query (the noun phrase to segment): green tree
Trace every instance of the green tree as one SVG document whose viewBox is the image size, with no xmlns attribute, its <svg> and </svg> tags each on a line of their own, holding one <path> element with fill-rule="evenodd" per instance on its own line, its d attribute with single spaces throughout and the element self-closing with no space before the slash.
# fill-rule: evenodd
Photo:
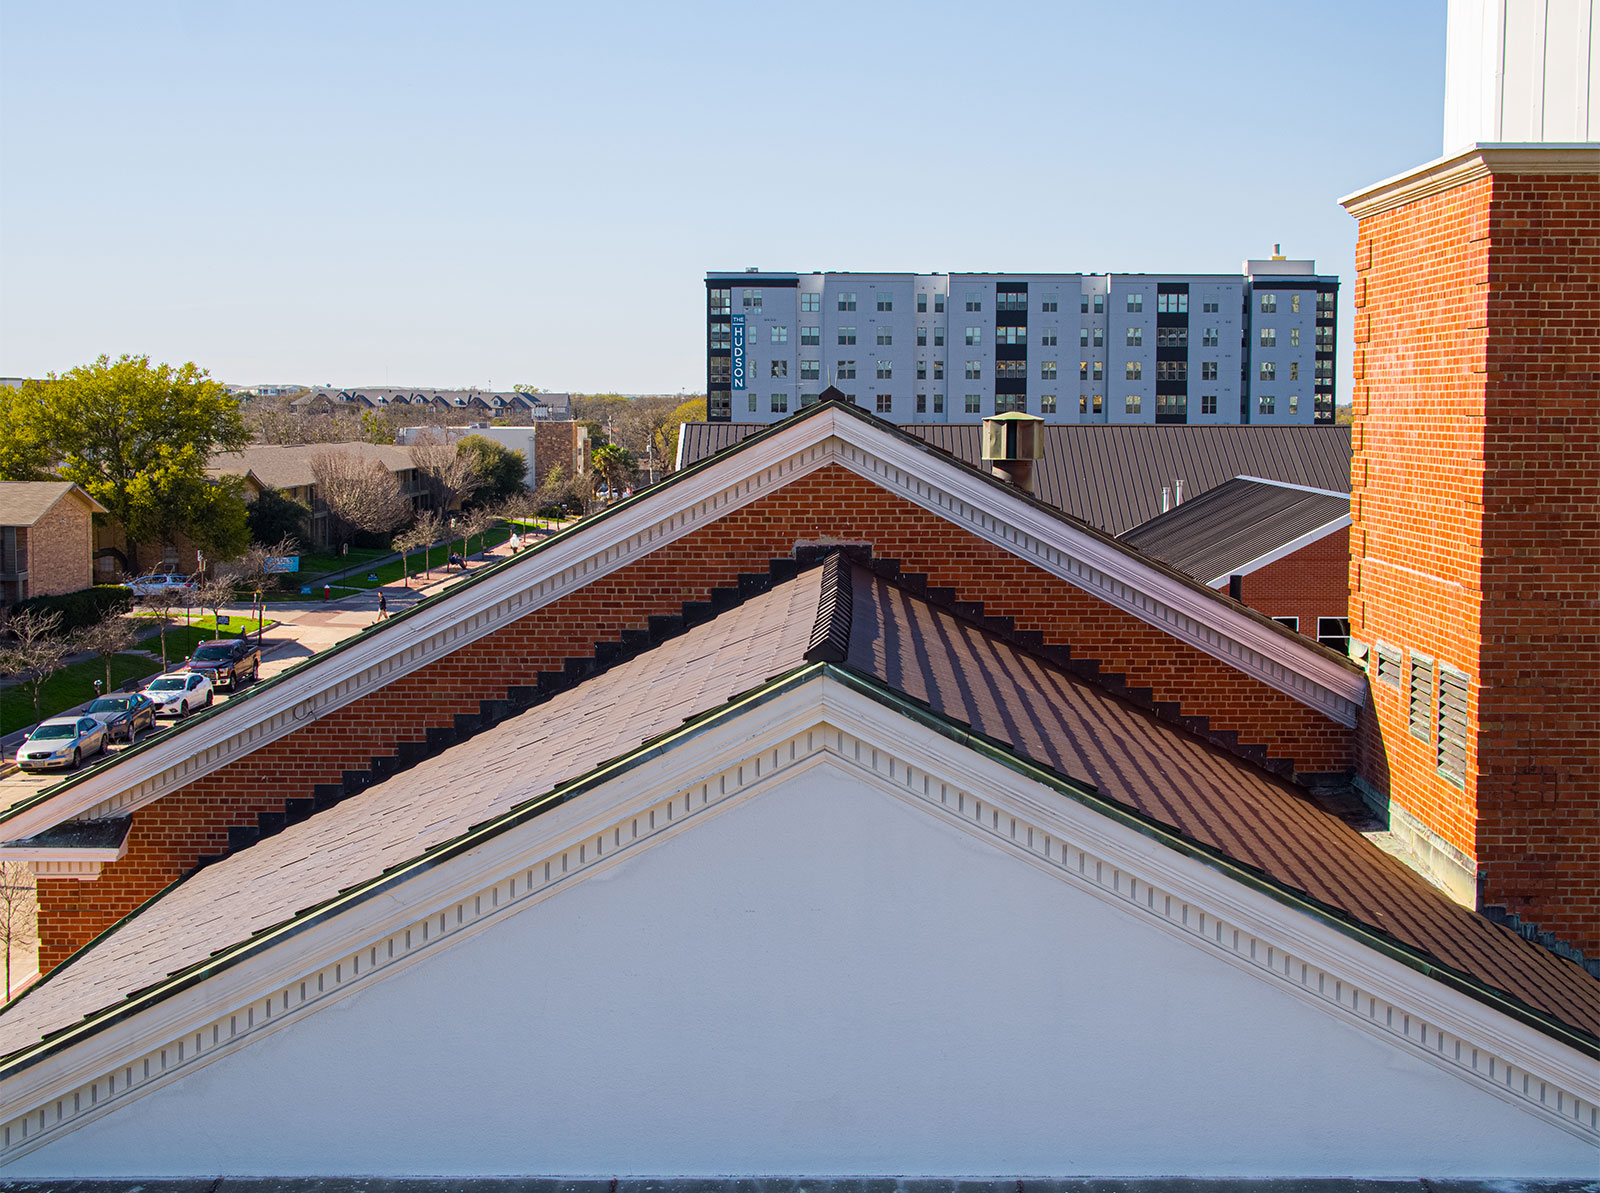
<svg viewBox="0 0 1600 1193">
<path fill-rule="evenodd" d="M 237 400 L 196 365 L 152 365 L 147 357 L 124 356 L 114 361 L 103 355 L 95 362 L 14 392 L 10 415 L 24 443 L 47 443 L 57 458 L 57 475 L 77 483 L 105 507 L 125 531 L 130 562 L 136 570 L 139 544 L 172 540 L 179 530 L 216 552 L 235 553 L 245 545 L 243 502 L 236 488 L 207 481 L 205 468 L 213 452 L 242 449 L 248 438 Z"/>
<path fill-rule="evenodd" d="M 612 499 L 616 498 L 621 488 L 632 480 L 637 471 L 637 462 L 633 453 L 620 445 L 608 443 L 594 449 L 591 457 L 596 478 L 604 482 Z"/>
<path fill-rule="evenodd" d="M 510 449 L 484 435 L 467 435 L 456 444 L 458 453 L 470 458 L 475 473 L 479 479 L 480 486 L 473 496 L 476 501 L 491 505 L 498 505 L 524 489 L 528 464 L 522 452 Z"/>
<path fill-rule="evenodd" d="M 38 420 L 28 416 L 40 399 L 36 391 L 41 385 L 38 381 L 27 381 L 20 389 L 0 385 L 0 481 L 30 481 L 44 479 L 53 460 L 46 440 L 42 438 Z"/>
<path fill-rule="evenodd" d="M 678 439 L 684 422 L 704 422 L 707 416 L 707 402 L 704 396 L 687 400 L 676 407 L 657 433 L 657 449 L 665 470 L 670 471 L 676 468 Z"/>
<path fill-rule="evenodd" d="M 280 491 L 267 489 L 261 492 L 248 510 L 248 523 L 252 539 L 259 543 L 274 543 L 286 538 L 299 539 L 305 536 L 311 513 L 308 507 L 289 498 Z"/>
</svg>

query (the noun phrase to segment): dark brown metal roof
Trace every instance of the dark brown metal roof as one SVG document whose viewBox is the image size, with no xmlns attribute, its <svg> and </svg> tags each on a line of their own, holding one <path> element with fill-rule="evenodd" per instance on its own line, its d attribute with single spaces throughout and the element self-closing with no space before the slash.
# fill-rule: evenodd
<svg viewBox="0 0 1600 1193">
<path fill-rule="evenodd" d="M 1114 536 L 1157 516 L 1162 510 L 1162 490 L 1182 481 L 1186 500 L 1238 476 L 1250 476 L 1348 493 L 1351 452 L 1348 426 L 1246 426 L 1045 424 L 1043 458 L 1034 468 L 1039 499 Z M 773 425 L 746 423 L 685 423 L 681 429 L 685 467 Z M 981 469 L 981 424 L 902 424 L 898 429 Z"/>
<path fill-rule="evenodd" d="M 1600 1037 L 1600 982 L 1572 964 L 1457 905 L 1360 835 L 1305 792 L 863 569 L 836 563 L 809 571 L 334 806 L 199 871 L 125 920 L 0 1013 L 0 1054 L 15 1053 L 103 1011 L 113 1020 L 131 995 L 164 996 L 169 976 L 214 965 L 270 928 L 303 918 L 485 826 L 508 823 L 516 810 L 633 752 L 683 724 L 802 666 L 815 651 L 837 656 L 846 676 L 912 715 L 965 726 L 1154 826 L 1160 826 L 1264 879 L 1270 890 L 1302 892 L 1333 915 L 1387 935 L 1411 957 L 1455 971 L 1474 989 L 1489 987 L 1580 1032 Z"/>
<path fill-rule="evenodd" d="M 1241 477 L 1230 480 L 1118 536 L 1120 540 L 1208 585 L 1308 535 L 1331 526 L 1349 516 L 1349 498 Z"/>
</svg>

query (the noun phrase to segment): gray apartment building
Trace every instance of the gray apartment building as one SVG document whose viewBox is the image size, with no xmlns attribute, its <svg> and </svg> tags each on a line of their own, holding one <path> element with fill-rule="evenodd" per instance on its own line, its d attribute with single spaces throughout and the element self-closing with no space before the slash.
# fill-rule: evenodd
<svg viewBox="0 0 1600 1193">
<path fill-rule="evenodd" d="M 1314 260 L 1246 260 L 1240 274 L 978 274 L 710 272 L 706 275 L 708 418 L 712 421 L 770 422 L 811 403 L 830 383 L 867 409 L 896 422 L 968 422 L 1015 409 L 1055 422 L 1301 425 L 1333 423 L 1338 277 L 1317 275 Z"/>
</svg>

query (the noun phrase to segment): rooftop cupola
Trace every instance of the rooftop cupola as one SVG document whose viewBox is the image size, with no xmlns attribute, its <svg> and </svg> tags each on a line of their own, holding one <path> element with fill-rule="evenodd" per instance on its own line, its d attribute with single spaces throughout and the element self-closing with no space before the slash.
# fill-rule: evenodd
<svg viewBox="0 0 1600 1193">
<path fill-rule="evenodd" d="M 982 425 L 982 458 L 989 463 L 992 473 L 1030 494 L 1035 493 L 1034 462 L 1043 458 L 1043 435 L 1044 419 L 1016 410 L 984 419 Z"/>
</svg>

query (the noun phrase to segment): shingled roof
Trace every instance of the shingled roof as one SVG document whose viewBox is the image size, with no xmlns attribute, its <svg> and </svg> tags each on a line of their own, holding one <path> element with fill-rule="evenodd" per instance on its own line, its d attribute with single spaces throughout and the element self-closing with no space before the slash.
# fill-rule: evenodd
<svg viewBox="0 0 1600 1193">
<path fill-rule="evenodd" d="M 836 554 L 825 563 L 621 662 L 531 709 L 191 875 L 89 946 L 0 1014 L 0 1050 L 17 1064 L 44 1038 L 115 1021 L 134 999 L 159 999 L 239 954 L 271 929 L 293 925 L 478 839 L 582 796 L 589 778 L 673 750 L 685 723 L 709 716 L 737 717 L 779 688 L 832 676 L 908 717 L 922 721 L 1108 815 L 1505 1012 L 1591 1051 L 1600 1037 L 1600 983 L 1578 967 L 1453 903 L 1301 790 L 1067 671 L 1028 646 Z"/>
<path fill-rule="evenodd" d="M 1349 493 L 1320 490 L 1251 477 L 1236 477 L 1118 536 L 1120 540 L 1206 584 L 1215 585 L 1250 566 L 1298 544 L 1306 543 L 1349 524 Z"/>
<path fill-rule="evenodd" d="M 1046 423 L 1044 427 L 1044 457 L 1035 467 L 1036 492 L 1042 501 L 1106 533 L 1118 535 L 1162 513 L 1162 488 L 1174 489 L 1181 480 L 1185 495 L 1196 496 L 1241 475 L 1348 493 L 1351 450 L 1349 427 L 1303 426 L 1100 425 Z M 680 430 L 679 467 L 687 467 L 772 426 L 751 423 L 685 423 Z M 981 424 L 907 423 L 897 429 L 982 470 Z"/>
</svg>

